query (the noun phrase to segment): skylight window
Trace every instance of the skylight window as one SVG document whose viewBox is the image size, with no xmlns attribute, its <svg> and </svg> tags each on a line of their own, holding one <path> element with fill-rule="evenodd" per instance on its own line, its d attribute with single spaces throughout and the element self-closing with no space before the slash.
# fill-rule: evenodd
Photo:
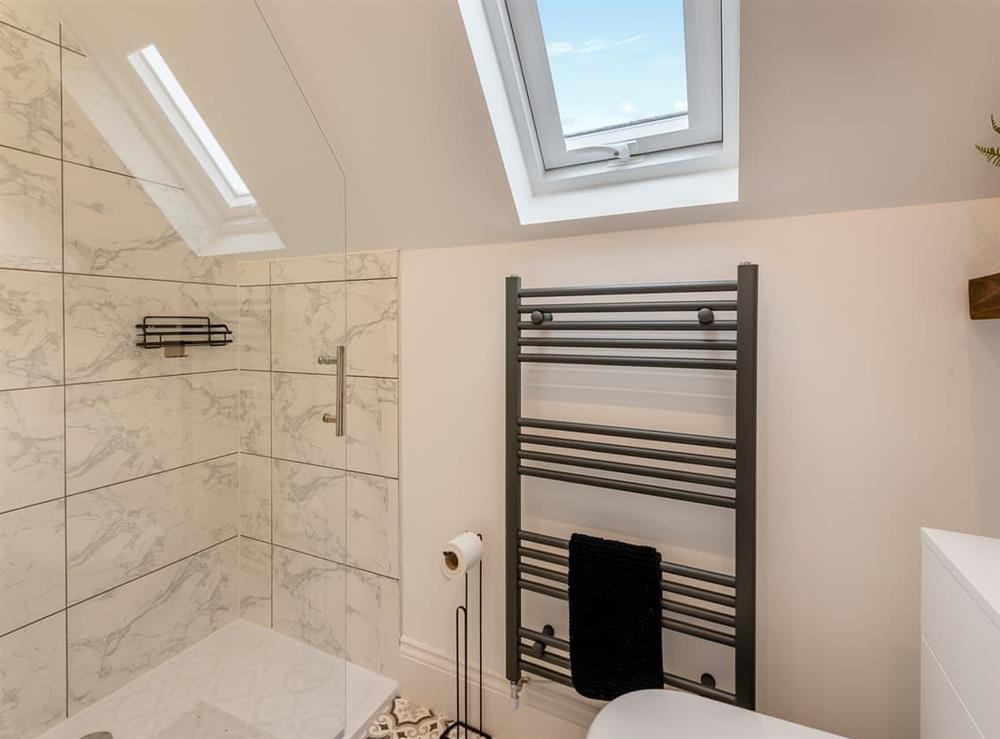
<svg viewBox="0 0 1000 739">
<path fill-rule="evenodd" d="M 734 201 L 738 196 L 739 0 L 482 0 L 458 0 L 519 214 L 525 223 Z M 569 196 L 571 191 L 596 191 L 605 188 L 598 197 Z M 646 181 L 645 187 L 624 187 Z M 543 197 L 560 192 L 567 197 Z"/>
<path fill-rule="evenodd" d="M 659 2 L 621 0 L 612 7 L 606 2 L 568 3 L 562 0 L 538 0 L 538 10 L 563 133 L 567 138 L 626 126 L 681 117 L 688 113 L 684 23 L 684 6 L 682 0 Z"/>
<path fill-rule="evenodd" d="M 505 2 L 531 116 L 546 170 L 600 161 L 631 161 L 632 156 L 722 141 L 721 48 L 721 0 L 597 0 L 585 3 L 568 3 L 563 0 L 517 1 Z"/>
<path fill-rule="evenodd" d="M 251 206 L 256 202 L 248 187 L 179 82 L 155 45 L 150 45 L 129 55 L 129 60 L 171 123 L 230 207 Z"/>
</svg>

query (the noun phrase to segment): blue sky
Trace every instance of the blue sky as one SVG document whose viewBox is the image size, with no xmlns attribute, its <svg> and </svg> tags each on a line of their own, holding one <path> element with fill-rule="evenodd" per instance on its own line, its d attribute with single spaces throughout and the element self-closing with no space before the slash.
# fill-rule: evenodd
<svg viewBox="0 0 1000 739">
<path fill-rule="evenodd" d="M 683 31 L 683 0 L 537 0 L 564 131 L 568 135 L 600 127 L 622 124 L 645 118 L 667 115 L 687 109 L 686 72 Z"/>
</svg>

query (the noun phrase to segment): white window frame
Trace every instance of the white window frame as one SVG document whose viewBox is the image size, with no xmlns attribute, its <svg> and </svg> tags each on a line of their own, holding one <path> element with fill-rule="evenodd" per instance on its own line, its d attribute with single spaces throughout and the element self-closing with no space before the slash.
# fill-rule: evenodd
<svg viewBox="0 0 1000 739">
<path fill-rule="evenodd" d="M 256 201 L 246 184 L 162 56 L 156 46 L 152 44 L 130 54 L 127 58 L 171 124 L 197 161 L 229 208 L 248 213 L 255 209 Z"/>
<path fill-rule="evenodd" d="M 630 153 L 627 161 L 612 159 L 547 169 L 543 161 L 505 0 L 458 0 L 479 77 L 519 218 L 522 224 L 540 223 L 734 202 L 739 199 L 739 0 L 721 0 L 721 59 L 722 131 L 721 140 L 647 153 Z M 621 128 L 612 135 L 620 143 Z M 549 74 L 547 61 L 542 67 Z"/>
<path fill-rule="evenodd" d="M 570 136 L 564 135 L 542 26 L 537 3 L 521 1 L 489 3 L 488 8 L 495 39 L 506 35 L 508 26 L 517 59 L 510 59 L 510 73 L 520 71 L 529 107 L 520 113 L 533 126 L 545 171 L 594 162 L 622 159 L 615 153 L 627 151 L 627 157 L 721 141 L 723 132 L 722 89 L 722 0 L 684 0 L 685 50 L 686 55 L 688 111 L 652 121 Z M 516 82 L 516 74 L 511 74 L 512 82 Z"/>
</svg>

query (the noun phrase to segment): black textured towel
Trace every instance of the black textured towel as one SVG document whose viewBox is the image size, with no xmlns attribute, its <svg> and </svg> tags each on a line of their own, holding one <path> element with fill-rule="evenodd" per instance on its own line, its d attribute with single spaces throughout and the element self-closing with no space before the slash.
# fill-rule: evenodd
<svg viewBox="0 0 1000 739">
<path fill-rule="evenodd" d="M 656 549 L 577 534 L 573 534 L 569 546 L 569 621 L 572 682 L 577 692 L 589 698 L 609 700 L 635 690 L 664 687 L 662 658 L 660 554 Z"/>
</svg>

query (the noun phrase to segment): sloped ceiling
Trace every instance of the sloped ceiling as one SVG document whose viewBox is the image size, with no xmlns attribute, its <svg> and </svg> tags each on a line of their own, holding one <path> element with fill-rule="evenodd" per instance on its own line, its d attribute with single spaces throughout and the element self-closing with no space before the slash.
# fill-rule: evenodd
<svg viewBox="0 0 1000 739">
<path fill-rule="evenodd" d="M 1000 24 L 1000 2 L 949 0 L 854 0 L 745 0 L 742 5 L 741 100 L 741 197 L 739 203 L 524 227 L 518 221 L 456 1 L 452 0 L 358 1 L 262 0 L 262 10 L 320 122 L 335 147 L 348 175 L 348 248 L 415 248 L 492 243 L 708 221 L 772 217 L 1000 196 L 1000 169 L 988 167 L 971 145 L 990 141 L 989 113 L 1000 113 L 1000 49 L 995 36 Z"/>
</svg>

